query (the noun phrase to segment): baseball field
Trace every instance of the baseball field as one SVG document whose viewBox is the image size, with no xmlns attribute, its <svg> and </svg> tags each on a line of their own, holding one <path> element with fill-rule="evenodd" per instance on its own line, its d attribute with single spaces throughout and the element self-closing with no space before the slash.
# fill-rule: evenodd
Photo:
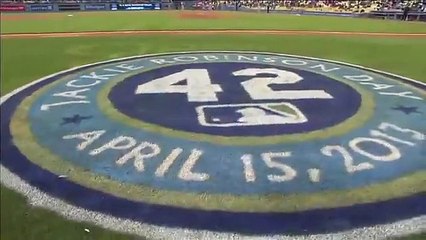
<svg viewBox="0 0 426 240">
<path fill-rule="evenodd" d="M 370 238 L 425 239 L 425 214 L 426 105 L 423 97 L 426 96 L 424 81 L 426 82 L 426 24 L 421 22 L 385 21 L 359 18 L 320 17 L 262 13 L 210 12 L 211 11 L 67 12 L 67 13 L 1 14 L 2 187 L 1 187 L 1 239 L 191 239 L 173 231 L 148 230 L 145 233 L 136 229 L 138 225 L 123 222 L 137 217 L 124 217 L 119 211 L 101 211 L 107 215 L 116 215 L 124 221 L 116 224 L 117 227 L 106 224 L 103 219 L 76 216 L 74 213 L 59 210 L 51 201 L 36 202 L 24 182 L 51 196 L 50 191 L 61 187 L 60 185 L 48 186 L 37 178 L 41 175 L 22 165 L 14 166 L 12 157 L 16 155 L 8 155 L 15 146 L 42 169 L 88 188 L 111 194 L 112 196 L 186 209 L 222 211 L 221 220 L 228 212 L 284 212 L 304 211 L 309 209 L 328 209 L 410 198 L 413 204 L 410 210 L 397 210 L 397 203 L 374 214 L 386 216 L 375 222 L 359 214 L 354 228 L 349 221 L 321 229 L 294 223 L 294 229 L 279 231 L 279 223 L 255 222 L 254 225 L 272 225 L 267 229 L 245 231 L 248 225 L 244 224 L 227 228 L 227 225 L 217 225 L 211 227 L 202 223 L 211 221 L 201 217 L 188 224 L 189 219 L 177 218 L 173 224 L 165 218 L 173 218 L 173 212 L 164 211 L 161 220 L 146 223 L 166 228 L 170 227 L 235 233 L 238 238 L 241 228 L 242 236 L 260 237 L 274 235 L 305 238 L 317 235 L 364 228 L 415 218 L 418 220 L 374 234 L 374 229 L 368 233 Z M 391 109 L 379 116 L 381 99 L 363 88 L 369 84 L 356 85 L 357 77 L 346 77 L 356 83 L 341 84 L 341 87 L 331 87 L 329 80 L 312 75 L 313 80 L 339 94 L 337 88 L 348 92 L 341 95 L 360 96 L 359 106 L 351 102 L 341 106 L 336 103 L 329 105 L 336 109 L 325 115 L 336 115 L 339 119 L 330 118 L 330 125 L 324 115 L 315 115 L 314 119 L 326 119 L 319 128 L 292 135 L 299 140 L 234 130 L 215 133 L 213 130 L 204 130 L 188 124 L 189 119 L 183 118 L 182 123 L 167 105 L 178 100 L 170 97 L 170 103 L 159 97 L 135 99 L 120 93 L 134 83 L 130 72 L 114 86 L 109 84 L 94 97 L 105 116 L 131 129 L 148 129 L 149 143 L 163 141 L 179 145 L 181 139 L 194 141 L 194 149 L 204 149 L 206 156 L 217 156 L 223 166 L 228 162 L 222 159 L 236 156 L 226 151 L 244 154 L 248 152 L 241 147 L 258 145 L 258 141 L 275 147 L 279 142 L 290 146 L 310 142 L 309 149 L 321 146 L 318 141 L 350 133 L 368 124 L 375 118 L 397 125 L 391 121 L 399 119 L 404 126 L 393 127 L 405 134 L 388 136 L 386 139 L 402 157 L 375 159 L 375 167 L 362 158 L 372 156 L 364 152 L 357 158 L 354 152 L 354 162 L 345 157 L 345 167 L 356 180 L 349 180 L 333 167 L 330 167 L 330 178 L 318 188 L 310 186 L 319 180 L 311 176 L 311 182 L 273 188 L 266 183 L 245 188 L 245 183 L 255 182 L 250 170 L 252 166 L 242 157 L 244 163 L 245 182 L 243 183 L 229 183 L 239 174 L 231 163 L 209 174 L 212 180 L 206 185 L 187 183 L 192 180 L 203 181 L 207 174 L 192 172 L 189 177 L 179 174 L 180 179 L 187 179 L 186 184 L 168 183 L 180 181 L 171 177 L 166 180 L 139 179 L 127 170 L 125 174 L 114 168 L 62 160 L 55 162 L 59 155 L 64 159 L 75 156 L 84 160 L 105 150 L 101 147 L 85 155 L 81 152 L 75 155 L 66 147 L 58 153 L 53 148 L 63 149 L 48 125 L 65 125 L 66 131 L 78 132 L 77 125 L 87 130 L 102 125 L 104 120 L 86 125 L 84 121 L 93 121 L 97 115 L 88 111 L 85 113 L 88 120 L 79 119 L 68 125 L 66 115 L 76 117 L 74 105 L 57 116 L 63 123 L 40 119 L 56 119 L 56 113 L 39 114 L 33 108 L 48 96 L 59 84 L 53 84 L 28 94 L 17 108 L 4 107 L 19 92 L 14 90 L 46 76 L 84 65 L 135 56 L 149 57 L 154 54 L 192 54 L 197 57 L 204 52 L 211 55 L 210 59 L 220 58 L 219 54 L 241 54 L 247 59 L 257 56 L 276 56 L 271 54 L 286 54 L 289 57 L 302 56 L 307 61 L 324 61 L 328 64 L 348 63 L 348 67 L 365 66 L 365 70 L 379 70 L 372 75 L 386 73 L 386 77 L 408 79 L 418 85 L 413 86 L 407 83 L 404 86 L 421 97 L 398 100 L 390 108 L 403 111 L 400 118 Z M 182 66 L 195 65 L 192 70 L 199 70 L 208 63 L 192 63 L 190 60 L 172 65 L 172 59 L 163 61 L 170 68 L 159 70 L 158 65 L 151 68 L 154 70 L 138 71 L 141 81 L 146 78 L 160 77 Z M 68 204 L 82 206 L 83 210 L 89 201 L 78 196 L 80 192 L 72 189 L 60 196 L 52 194 Z M 225 59 L 236 64 L 213 66 L 210 76 L 220 76 L 220 69 L 234 71 L 234 66 L 252 64 L 258 70 L 262 64 L 242 63 Z M 311 169 L 326 169 L 328 166 L 315 163 L 316 155 L 305 153 L 305 159 L 310 158 Z M 270 169 L 281 170 L 289 176 L 293 170 L 264 160 Z M 139 173 L 154 170 L 159 165 L 134 165 Z M 206 124 L 219 124 L 217 118 L 207 119 L 216 112 L 204 113 Z M 80 92 L 61 94 L 81 101 L 86 98 Z M 81 139 L 88 142 L 89 135 L 66 135 L 63 139 Z M 192 97 L 206 99 L 211 92 L 201 90 Z M 322 75 L 333 80 L 338 78 L 324 69 L 333 67 L 324 65 Z M 347 117 L 340 114 L 353 106 L 355 112 L 362 111 L 364 116 L 349 112 Z M 67 80 L 76 79 L 76 72 L 70 72 L 60 76 Z M 312 76 L 294 64 L 297 72 L 306 79 Z M 328 239 L 364 239 L 344 235 L 333 237 L 331 234 Z M 262 171 L 268 174 L 268 169 L 254 165 L 259 180 Z M 185 152 L 187 145 L 174 149 L 171 154 Z M 14 171 L 22 180 L 5 179 Z M 239 106 L 227 95 L 227 107 Z M 118 137 L 119 128 L 110 127 L 111 136 Z M 232 87 L 223 82 L 221 96 Z M 158 102 L 147 107 L 138 106 L 140 102 Z M 104 148 L 119 149 L 118 143 L 112 143 Z M 228 169 L 232 174 L 228 178 L 219 174 Z M 246 95 L 236 92 L 235 88 L 229 91 L 241 98 Z M 267 176 L 272 183 L 279 172 Z M 186 112 L 182 102 L 174 107 Z M 132 187 L 136 185 L 152 187 L 140 190 Z M 382 85 L 373 85 L 375 90 L 388 88 Z M 384 154 L 388 148 L 379 150 L 374 156 Z M 267 135 L 268 131 L 281 131 L 281 129 L 262 129 Z M 194 239 L 212 235 L 190 235 Z M 4 131 L 9 129 L 13 137 L 5 136 Z M 137 113 L 145 114 L 141 124 Z M 219 235 L 218 238 L 231 238 L 232 235 Z M 205 166 L 205 169 L 214 169 L 215 164 Z M 167 168 L 170 174 L 180 169 Z M 139 211 L 148 214 L 149 206 Z M 408 138 L 407 131 L 418 137 Z M 210 86 L 219 93 L 216 83 Z M 215 175 L 223 180 L 214 183 Z M 282 194 L 287 198 L 278 197 L 273 194 Z M 101 175 L 98 179 L 91 172 Z M 316 194 L 311 198 L 305 194 Z M 168 140 L 156 135 L 167 136 Z M 395 210 L 395 216 L 388 212 Z M 282 134 L 290 134 L 282 129 Z M 284 200 L 287 205 L 279 205 Z M 150 109 L 156 109 L 151 115 Z M 122 149 L 120 154 L 126 156 Z"/>
</svg>

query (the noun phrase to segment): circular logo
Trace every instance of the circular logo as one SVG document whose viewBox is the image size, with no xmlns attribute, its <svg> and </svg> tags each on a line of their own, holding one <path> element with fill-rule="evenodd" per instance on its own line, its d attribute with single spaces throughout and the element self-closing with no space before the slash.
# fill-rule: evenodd
<svg viewBox="0 0 426 240">
<path fill-rule="evenodd" d="M 425 84 L 379 71 L 333 61 L 279 54 L 240 52 L 191 52 L 131 57 L 84 66 L 43 78 L 1 98 L 2 139 L 1 146 L 2 182 L 25 194 L 34 202 L 76 219 L 90 221 L 113 229 L 157 237 L 166 237 L 173 233 L 184 239 L 204 237 L 211 238 L 242 237 L 246 235 L 265 235 L 281 238 L 290 235 L 325 237 L 335 234 L 371 237 L 389 235 L 388 228 L 398 228 L 398 233 L 417 231 L 426 211 L 424 201 L 426 161 Z"/>
</svg>

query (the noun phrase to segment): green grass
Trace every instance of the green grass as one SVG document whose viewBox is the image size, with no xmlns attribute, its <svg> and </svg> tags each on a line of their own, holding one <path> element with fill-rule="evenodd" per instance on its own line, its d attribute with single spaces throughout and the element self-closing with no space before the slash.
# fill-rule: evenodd
<svg viewBox="0 0 426 240">
<path fill-rule="evenodd" d="M 6 93 L 27 82 L 55 72 L 83 64 L 120 57 L 149 53 L 177 51 L 204 50 L 238 50 L 278 52 L 303 55 L 343 61 L 366 66 L 413 78 L 422 81 L 426 81 L 426 69 L 424 65 L 426 53 L 426 41 L 422 39 L 413 39 L 395 38 L 391 39 L 359 37 L 346 37 L 292 36 L 213 36 L 185 36 L 179 35 L 172 38 L 168 36 L 145 36 L 97 38 L 65 38 L 57 39 L 53 38 L 41 39 L 2 39 L 2 93 Z"/>
<path fill-rule="evenodd" d="M 226 15 L 222 18 L 213 19 L 185 19 L 180 17 L 181 12 L 175 11 L 167 11 L 155 12 L 143 11 L 141 12 L 103 12 L 51 13 L 47 14 L 39 13 L 34 13 L 25 15 L 19 14 L 9 14 L 1 16 L 6 16 L 1 22 L 1 29 L 2 33 L 47 32 L 67 32 L 90 31 L 135 30 L 144 29 L 148 30 L 169 29 L 271 29 L 304 30 L 345 31 L 388 32 L 421 33 L 426 33 L 426 23 L 414 22 L 407 23 L 399 21 L 388 21 L 368 19 L 361 19 L 334 17 L 302 16 L 278 14 L 244 13 L 235 13 L 229 12 L 220 14 Z M 22 16 L 28 18 L 17 20 L 6 20 L 10 15 L 15 16 Z M 69 13 L 74 16 L 68 17 Z"/>
<path fill-rule="evenodd" d="M 138 239 L 142 240 L 146 238 L 127 235 L 106 231 L 104 229 L 88 224 L 69 221 L 64 219 L 49 211 L 32 207 L 26 204 L 25 198 L 2 186 L 1 191 L 1 221 L 0 238 L 3 240 L 19 240 L 23 239 L 30 240 L 41 240 L 50 239 L 54 240 L 58 239 L 63 240 L 82 240 L 101 239 L 105 240 Z M 89 233 L 85 232 L 85 228 L 89 229 Z"/>
<path fill-rule="evenodd" d="M 1 94 L 5 94 L 22 85 L 43 76 L 78 65 L 127 56 L 149 53 L 198 50 L 241 50 L 279 52 L 337 60 L 366 66 L 402 75 L 426 82 L 426 41 L 422 39 L 393 38 L 343 37 L 298 36 L 261 36 L 257 35 L 223 36 L 160 36 L 143 36 L 98 38 L 24 39 L 1 39 Z M 158 18 L 152 19 L 152 12 L 119 13 L 79 13 L 72 17 L 62 17 L 40 20 L 2 21 L 1 26 L 2 33 L 21 32 L 114 30 L 125 29 L 220 28 L 304 29 L 327 30 L 399 32 L 426 32 L 426 23 L 402 23 L 401 22 L 342 18 L 304 17 L 277 15 L 243 14 L 234 19 L 214 20 L 181 20 L 172 15 L 176 12 L 160 12 Z M 37 209 L 27 205 L 25 199 L 12 191 L 1 187 L 1 239 L 8 240 L 34 239 L 144 239 L 138 237 L 114 233 L 86 223 L 79 223 L 66 220 L 47 210 Z M 426 239 L 425 234 L 403 238 L 417 240 Z M 83 228 L 89 228 L 92 232 L 86 233 Z"/>
</svg>

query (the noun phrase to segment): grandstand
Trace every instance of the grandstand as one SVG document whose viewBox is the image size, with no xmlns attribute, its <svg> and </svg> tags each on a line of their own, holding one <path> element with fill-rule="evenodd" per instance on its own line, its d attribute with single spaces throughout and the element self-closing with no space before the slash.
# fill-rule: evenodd
<svg viewBox="0 0 426 240">
<path fill-rule="evenodd" d="M 274 0 L 270 1 L 264 0 L 245 0 L 243 1 L 239 1 L 240 5 L 244 7 L 255 8 L 265 8 L 268 4 L 277 10 L 295 10 L 318 11 L 343 12 L 360 12 L 383 11 L 401 10 L 408 5 L 412 11 L 425 11 L 426 1 L 416 0 L 403 1 L 387 0 L 373 0 L 369 1 L 353 0 L 348 1 L 342 0 Z"/>
</svg>

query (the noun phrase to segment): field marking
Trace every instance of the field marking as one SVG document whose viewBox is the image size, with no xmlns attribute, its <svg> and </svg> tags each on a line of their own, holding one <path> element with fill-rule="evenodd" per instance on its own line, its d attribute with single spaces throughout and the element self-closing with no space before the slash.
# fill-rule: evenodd
<svg viewBox="0 0 426 240">
<path fill-rule="evenodd" d="M 117 36 L 132 35 L 163 35 L 178 34 L 189 35 L 187 34 L 196 35 L 226 34 L 234 35 L 237 34 L 276 35 L 284 35 L 307 36 L 357 36 L 380 37 L 393 37 L 416 38 L 426 38 L 426 33 L 394 33 L 372 32 L 356 32 L 334 31 L 321 31 L 299 30 L 126 30 L 122 31 L 97 31 L 79 32 L 33 33 L 18 33 L 2 34 L 0 35 L 2 39 L 18 38 L 60 38 L 83 37 Z"/>
<path fill-rule="evenodd" d="M 278 235 L 248 236 L 235 233 L 217 232 L 213 231 L 168 227 L 153 225 L 145 222 L 137 221 L 115 217 L 104 213 L 96 212 L 72 205 L 58 198 L 52 196 L 34 187 L 4 166 L 0 163 L 0 183 L 4 186 L 17 192 L 25 196 L 30 205 L 53 211 L 70 220 L 88 222 L 105 229 L 157 239 L 164 239 L 166 238 L 196 240 L 201 239 L 249 239 L 253 240 L 257 239 L 308 240 L 325 240 L 337 238 L 340 239 L 369 239 L 373 240 L 419 233 L 426 231 L 426 215 L 421 215 L 416 217 L 380 225 L 357 228 L 350 230 L 326 234 L 306 235 L 300 236 Z M 85 67 L 95 66 L 97 65 L 160 55 L 159 53 L 155 53 L 107 60 L 75 67 L 55 73 L 26 84 L 0 97 L 0 105 L 10 98 L 27 88 L 55 76 Z M 332 63 L 336 63 L 352 67 L 358 68 L 399 78 L 405 81 L 415 83 L 426 87 L 426 83 L 421 82 L 408 78 L 394 74 L 357 65 L 343 62 L 319 58 L 286 54 L 272 53 L 277 55 L 291 57 L 297 57 L 310 60 L 318 60 Z M 273 54 L 269 52 L 241 51 L 189 51 L 185 52 L 169 52 L 165 55 L 177 54 L 200 53 L 213 53 L 217 52 L 228 53 L 244 53 Z"/>
</svg>

